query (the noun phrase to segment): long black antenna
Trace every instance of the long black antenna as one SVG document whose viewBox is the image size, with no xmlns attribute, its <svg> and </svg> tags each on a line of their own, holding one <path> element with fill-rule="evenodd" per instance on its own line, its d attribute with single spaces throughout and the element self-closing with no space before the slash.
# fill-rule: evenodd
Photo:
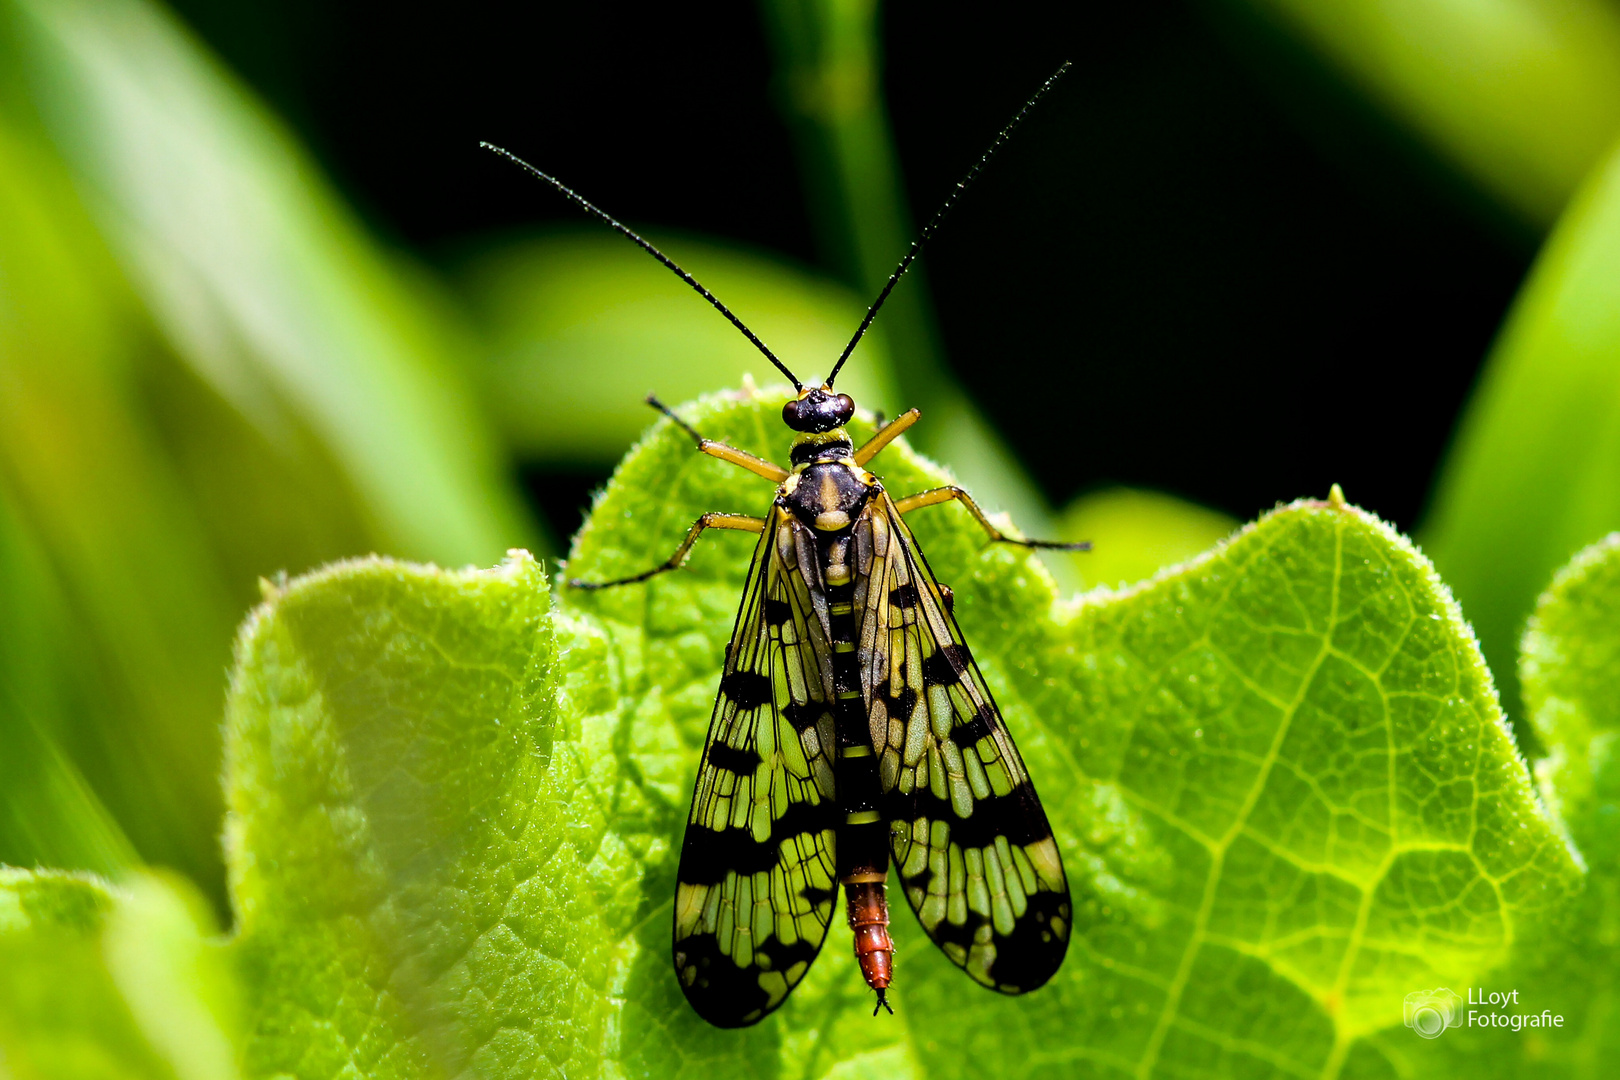
<svg viewBox="0 0 1620 1080">
<path fill-rule="evenodd" d="M 1043 83 L 1001 130 L 989 147 L 951 192 L 920 233 L 889 278 L 826 379 L 825 385 L 830 389 L 838 373 L 874 320 L 878 312 L 895 286 L 959 198 L 976 179 L 985 166 L 1037 103 L 1070 68 L 1072 62 L 1066 62 Z"/>
<path fill-rule="evenodd" d="M 698 293 L 740 330 L 755 347 L 780 371 L 792 382 L 796 390 L 803 390 L 803 384 L 733 312 L 691 275 L 647 240 L 596 206 L 552 176 L 542 171 L 507 150 L 487 142 L 481 142 L 480 146 L 505 158 L 551 186 L 588 213 L 602 221 L 640 247 L 673 272 Z"/>
</svg>

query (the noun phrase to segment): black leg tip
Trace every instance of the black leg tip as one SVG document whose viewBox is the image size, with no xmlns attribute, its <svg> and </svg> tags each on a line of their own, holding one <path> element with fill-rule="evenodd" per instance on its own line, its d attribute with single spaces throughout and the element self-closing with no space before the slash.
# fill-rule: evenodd
<svg viewBox="0 0 1620 1080">
<path fill-rule="evenodd" d="M 1016 541 L 1030 547 L 1047 550 L 1074 552 L 1083 552 L 1092 550 L 1091 541 L 1077 542 L 1035 541 Z"/>
</svg>

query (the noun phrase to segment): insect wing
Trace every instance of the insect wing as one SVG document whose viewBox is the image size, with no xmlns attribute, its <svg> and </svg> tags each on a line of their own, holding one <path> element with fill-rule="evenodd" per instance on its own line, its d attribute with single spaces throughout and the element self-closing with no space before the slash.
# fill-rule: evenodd
<svg viewBox="0 0 1620 1080">
<path fill-rule="evenodd" d="M 886 812 L 891 824 L 891 849 L 906 899 L 931 939 L 977 982 L 1012 995 L 1042 986 L 1063 962 L 1072 921 L 1068 886 L 1051 829 L 1024 765 L 928 565 L 886 493 L 857 534 L 858 556 L 869 572 L 857 598 L 864 685 Z"/>
<path fill-rule="evenodd" d="M 834 844 L 837 822 L 832 764 L 831 669 L 825 626 L 814 605 L 814 565 L 804 572 L 795 541 L 796 522 L 775 510 L 755 552 L 702 757 L 679 865 L 674 924 L 674 962 L 681 986 L 697 1013 L 719 1027 L 738 1027 L 755 1023 L 780 1005 L 818 954 L 831 921 L 836 888 Z"/>
</svg>

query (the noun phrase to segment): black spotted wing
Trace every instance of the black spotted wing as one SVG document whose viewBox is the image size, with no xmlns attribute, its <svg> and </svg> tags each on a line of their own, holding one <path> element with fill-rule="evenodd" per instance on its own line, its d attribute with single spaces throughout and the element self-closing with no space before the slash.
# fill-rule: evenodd
<svg viewBox="0 0 1620 1080">
<path fill-rule="evenodd" d="M 976 981 L 1007 994 L 1023 993 L 1045 984 L 1064 959 L 1072 922 L 1070 896 L 1056 843 L 1027 771 L 929 567 L 889 496 L 880 493 L 856 529 L 857 554 L 864 574 L 855 594 L 863 681 L 897 873 L 907 901 L 932 940 Z"/>
<path fill-rule="evenodd" d="M 697 1013 L 716 1026 L 737 1027 L 755 1023 L 780 1005 L 818 955 L 832 917 L 836 892 L 835 839 L 837 820 L 832 762 L 831 667 L 824 598 L 815 565 L 797 534 L 802 531 L 788 514 L 776 509 L 768 521 L 752 563 L 702 757 L 679 863 L 674 919 L 674 963 L 681 986 Z"/>
</svg>

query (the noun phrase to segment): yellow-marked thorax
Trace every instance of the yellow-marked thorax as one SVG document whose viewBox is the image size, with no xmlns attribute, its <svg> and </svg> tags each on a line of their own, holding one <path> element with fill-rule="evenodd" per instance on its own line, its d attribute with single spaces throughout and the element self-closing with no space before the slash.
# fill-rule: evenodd
<svg viewBox="0 0 1620 1080">
<path fill-rule="evenodd" d="M 802 434 L 796 438 L 792 450 L 793 472 L 779 489 L 778 501 L 805 524 L 822 532 L 834 532 L 848 527 L 880 485 L 872 475 L 854 461 L 852 443 L 842 427 L 827 432 Z"/>
</svg>

